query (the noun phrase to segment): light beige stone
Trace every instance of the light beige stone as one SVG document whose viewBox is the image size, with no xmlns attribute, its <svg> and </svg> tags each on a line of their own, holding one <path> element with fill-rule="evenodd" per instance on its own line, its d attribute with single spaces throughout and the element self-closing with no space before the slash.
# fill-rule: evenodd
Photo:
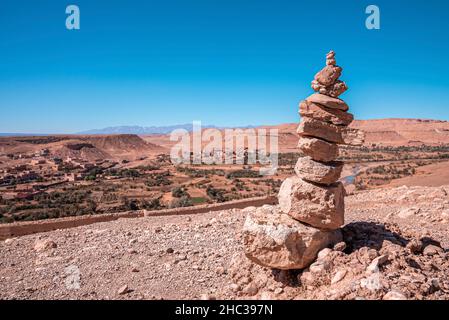
<svg viewBox="0 0 449 320">
<path fill-rule="evenodd" d="M 307 101 L 319 104 L 323 106 L 328 108 L 337 109 L 345 111 L 346 111 L 350 108 L 348 106 L 343 100 L 318 93 L 314 93 L 306 99 Z"/>
<path fill-rule="evenodd" d="M 329 185 L 335 183 L 340 177 L 343 167 L 343 162 L 335 161 L 326 163 L 315 161 L 309 157 L 302 157 L 298 159 L 295 168 L 295 172 L 297 176 L 305 180 L 321 184 Z"/>
<path fill-rule="evenodd" d="M 335 58 L 335 54 L 336 55 L 334 51 L 332 50 L 326 55 L 326 59 L 330 59 Z"/>
<path fill-rule="evenodd" d="M 400 291 L 392 290 L 385 294 L 382 299 L 385 300 L 408 300 L 406 296 L 401 292 Z"/>
<path fill-rule="evenodd" d="M 317 138 L 309 137 L 304 136 L 299 139 L 298 144 L 299 149 L 304 155 L 309 156 L 313 159 L 317 161 L 321 161 L 325 162 L 334 161 L 338 157 L 339 151 L 338 145 Z"/>
<path fill-rule="evenodd" d="M 281 186 L 278 197 L 280 210 L 297 220 L 308 224 L 317 228 L 334 230 L 340 227 L 344 224 L 344 201 L 345 191 L 342 183 L 338 182 L 329 186 L 325 186 L 307 182 L 295 176 L 286 179 Z"/>
<path fill-rule="evenodd" d="M 280 212 L 278 206 L 266 206 L 256 209 L 248 214 L 243 229 L 243 237 L 245 252 L 246 256 L 252 261 L 262 266 L 284 270 L 305 268 L 315 260 L 319 251 L 324 248 L 332 244 L 339 242 L 342 238 L 340 230 L 332 231 L 327 231 L 321 230 L 302 224 L 289 216 Z"/>
<path fill-rule="evenodd" d="M 342 270 L 338 270 L 334 275 L 331 280 L 331 284 L 334 284 L 340 282 L 346 276 L 347 272 L 347 270 L 343 269 Z"/>
<path fill-rule="evenodd" d="M 38 252 L 56 248 L 57 246 L 57 245 L 52 239 L 48 238 L 41 239 L 39 238 L 35 240 L 34 249 L 34 250 Z"/>
</svg>

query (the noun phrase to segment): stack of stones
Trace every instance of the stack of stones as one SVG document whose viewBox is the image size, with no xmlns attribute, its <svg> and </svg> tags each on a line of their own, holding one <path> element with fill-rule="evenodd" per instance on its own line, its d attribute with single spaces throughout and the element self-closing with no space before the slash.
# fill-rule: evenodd
<svg viewBox="0 0 449 320">
<path fill-rule="evenodd" d="M 332 50 L 326 57 L 326 67 L 317 73 L 312 83 L 312 88 L 317 92 L 300 103 L 299 112 L 302 119 L 297 131 L 300 136 L 298 147 L 305 156 L 298 159 L 295 169 L 296 175 L 288 178 L 283 182 L 278 196 L 279 206 L 265 206 L 250 211 L 244 224 L 243 235 L 246 257 L 263 266 L 285 270 L 305 268 L 315 260 L 318 252 L 324 248 L 341 241 L 340 227 L 344 224 L 344 202 L 345 190 L 343 185 L 339 180 L 344 163 L 336 160 L 339 153 L 338 144 L 362 145 L 364 138 L 363 132 L 347 127 L 353 120 L 353 115 L 348 112 L 348 105 L 337 97 L 347 90 L 346 84 L 339 79 L 343 69 L 336 65 L 335 54 Z"/>
</svg>

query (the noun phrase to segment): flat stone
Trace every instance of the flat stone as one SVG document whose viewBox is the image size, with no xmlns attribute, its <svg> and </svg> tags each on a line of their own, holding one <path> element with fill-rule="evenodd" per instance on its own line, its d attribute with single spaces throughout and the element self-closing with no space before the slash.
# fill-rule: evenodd
<svg viewBox="0 0 449 320">
<path fill-rule="evenodd" d="M 122 295 L 126 294 L 130 292 L 130 290 L 128 286 L 129 285 L 125 285 L 121 287 L 120 287 L 117 292 L 120 295 Z"/>
<path fill-rule="evenodd" d="M 325 86 L 327 86 L 331 85 L 336 82 L 341 75 L 342 71 L 342 68 L 338 66 L 330 64 L 331 65 L 327 65 L 315 75 L 314 79 L 320 83 Z"/>
<path fill-rule="evenodd" d="M 334 143 L 342 144 L 344 143 L 341 132 L 341 128 L 337 126 L 310 118 L 304 116 L 301 121 L 297 130 L 297 133 L 302 136 L 306 136 L 318 138 L 323 139 L 329 142 Z"/>
<path fill-rule="evenodd" d="M 336 182 L 340 177 L 343 167 L 343 162 L 338 161 L 328 162 L 326 163 L 315 161 L 310 157 L 300 157 L 297 162 L 295 168 L 295 172 L 297 176 L 305 180 L 321 184 L 329 185 Z"/>
<path fill-rule="evenodd" d="M 363 144 L 365 136 L 363 131 L 351 128 L 337 126 L 326 122 L 320 121 L 307 117 L 303 117 L 297 130 L 297 133 L 302 136 L 306 136 L 318 138 L 325 140 L 332 143 L 351 145 L 359 146 Z"/>
<path fill-rule="evenodd" d="M 327 108 L 343 110 L 341 111 L 347 111 L 349 108 L 347 104 L 342 100 L 337 98 L 334 98 L 323 94 L 317 93 L 315 93 L 305 99 L 310 102 L 319 104 Z"/>
<path fill-rule="evenodd" d="M 389 260 L 387 255 L 382 255 L 380 256 L 379 256 L 374 259 L 373 260 L 367 268 L 366 271 L 369 273 L 379 272 L 379 267 Z"/>
<path fill-rule="evenodd" d="M 245 254 L 252 261 L 262 266 L 284 270 L 295 269 L 302 269 L 310 265 L 316 258 L 319 251 L 324 248 L 341 241 L 342 237 L 340 230 L 332 231 L 326 231 L 317 229 L 303 224 L 292 218 L 288 215 L 281 212 L 277 206 L 265 206 L 257 208 L 248 214 L 243 229 L 243 239 Z"/>
<path fill-rule="evenodd" d="M 339 150 L 338 145 L 334 144 L 335 143 L 330 143 L 324 140 L 316 138 L 304 136 L 300 138 L 298 142 L 298 146 L 299 150 L 307 156 L 311 157 L 313 160 L 327 162 L 333 161 L 337 158 L 339 154 Z"/>
<path fill-rule="evenodd" d="M 308 224 L 317 228 L 334 230 L 340 228 L 344 223 L 344 201 L 345 191 L 342 183 L 340 182 L 327 186 L 320 185 L 313 183 L 307 182 L 296 176 L 286 178 L 281 186 L 278 196 L 280 210 L 297 220 Z"/>
<path fill-rule="evenodd" d="M 299 110 L 299 114 L 303 117 L 313 118 L 313 119 L 338 125 L 348 126 L 353 120 L 354 116 L 350 113 L 337 109 L 327 108 L 316 103 L 310 102 L 305 100 L 300 103 Z"/>
</svg>

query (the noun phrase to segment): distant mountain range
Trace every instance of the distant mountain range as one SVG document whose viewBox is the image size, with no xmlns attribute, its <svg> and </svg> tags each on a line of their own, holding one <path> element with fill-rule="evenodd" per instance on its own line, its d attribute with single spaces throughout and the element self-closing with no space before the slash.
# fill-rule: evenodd
<svg viewBox="0 0 449 320">
<path fill-rule="evenodd" d="M 193 131 L 192 124 L 184 124 L 168 126 L 152 126 L 148 127 L 136 126 L 123 126 L 109 127 L 101 129 L 94 129 L 81 132 L 77 133 L 83 135 L 95 135 L 118 134 L 135 134 L 139 135 L 152 134 L 168 134 L 177 129 L 184 129 L 190 132 Z M 221 128 L 213 125 L 201 125 L 201 128 L 215 128 L 219 129 Z M 243 128 L 253 128 L 253 126 L 247 126 Z"/>
<path fill-rule="evenodd" d="M 0 133 L 0 137 L 17 137 L 34 136 L 46 136 L 49 134 L 42 134 L 26 133 Z"/>
<path fill-rule="evenodd" d="M 120 126 L 108 127 L 100 129 L 93 129 L 85 131 L 75 133 L 73 134 L 80 135 L 103 135 L 126 134 L 146 135 L 149 134 L 168 134 L 177 129 L 184 129 L 189 132 L 193 131 L 192 123 L 187 124 L 183 124 L 167 126 L 152 126 L 148 127 L 138 126 Z M 47 136 L 53 134 L 49 134 L 17 133 L 0 133 L 0 137 L 9 137 L 16 136 L 14 137 L 25 136 Z M 220 127 L 212 125 L 205 125 L 201 124 L 201 129 L 210 128 L 224 129 L 224 127 Z M 258 126 L 244 126 L 239 128 L 255 128 Z M 232 127 L 226 127 L 229 128 L 234 128 Z"/>
</svg>

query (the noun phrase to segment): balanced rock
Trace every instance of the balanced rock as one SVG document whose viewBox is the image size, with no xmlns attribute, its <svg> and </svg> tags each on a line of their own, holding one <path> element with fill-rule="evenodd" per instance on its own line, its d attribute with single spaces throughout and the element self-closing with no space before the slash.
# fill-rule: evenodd
<svg viewBox="0 0 449 320">
<path fill-rule="evenodd" d="M 339 153 L 339 144 L 362 145 L 364 138 L 363 132 L 348 127 L 355 117 L 348 111 L 348 105 L 337 97 L 348 89 L 345 83 L 339 79 L 343 69 L 337 65 L 334 52 L 330 51 L 326 56 L 326 66 L 316 74 L 312 83 L 312 88 L 316 92 L 300 103 L 299 112 L 302 118 L 297 131 L 300 137 L 297 148 L 306 156 L 298 159 L 295 168 L 296 175 L 288 178 L 282 183 L 278 196 L 279 205 L 249 209 L 243 230 L 243 238 L 246 257 L 256 263 L 266 267 L 286 270 L 291 269 L 301 269 L 310 266 L 310 272 L 304 272 L 303 275 L 316 271 L 325 270 L 323 260 L 318 258 L 318 262 L 312 264 L 317 257 L 318 252 L 327 247 L 340 242 L 342 237 L 340 228 L 344 223 L 344 198 L 346 193 L 342 183 L 338 181 L 344 164 L 336 160 Z M 345 276 L 333 277 L 336 283 Z"/>
<path fill-rule="evenodd" d="M 307 182 L 296 176 L 286 178 L 281 186 L 278 197 L 279 201 L 279 207 L 282 212 L 301 222 L 306 223 L 316 228 L 333 230 L 341 227 L 344 223 L 344 201 L 345 191 L 342 183 L 340 182 L 327 186 Z"/>
<path fill-rule="evenodd" d="M 336 65 L 335 53 L 334 51 L 330 51 L 326 56 L 326 65 Z"/>
<path fill-rule="evenodd" d="M 345 83 L 344 81 L 338 80 L 333 84 L 328 86 L 321 85 L 318 81 L 314 80 L 313 80 L 311 84 L 312 89 L 317 92 L 324 95 L 330 96 L 334 98 L 338 98 L 341 94 L 345 92 L 348 88 Z"/>
<path fill-rule="evenodd" d="M 342 72 L 342 68 L 338 66 L 330 64 L 325 67 L 315 75 L 315 80 L 319 82 L 321 84 L 325 86 L 329 86 L 335 83 L 339 77 L 340 77 Z"/>
<path fill-rule="evenodd" d="M 339 153 L 339 149 L 337 145 L 317 138 L 303 136 L 298 142 L 298 149 L 302 152 L 307 156 L 309 156 L 313 159 L 317 161 L 321 161 L 326 162 L 333 161 L 337 158 Z"/>
<path fill-rule="evenodd" d="M 342 111 L 338 109 L 327 108 L 316 103 L 310 102 L 305 100 L 300 103 L 299 112 L 302 117 L 308 117 L 313 119 L 338 125 L 348 126 L 352 122 L 354 118 L 352 114 L 347 112 Z"/>
<path fill-rule="evenodd" d="M 349 108 L 347 104 L 342 100 L 337 98 L 335 98 L 322 94 L 318 93 L 314 93 L 306 99 L 307 101 L 319 104 L 325 107 L 333 109 L 338 109 L 343 111 L 347 111 Z"/>
<path fill-rule="evenodd" d="M 351 145 L 362 145 L 364 140 L 364 132 L 356 129 L 338 126 L 325 122 L 317 120 L 311 118 L 303 117 L 297 130 L 297 133 L 302 136 L 308 136 L 320 138 L 333 143 Z"/>
<path fill-rule="evenodd" d="M 329 231 L 320 230 L 303 224 L 287 215 L 280 212 L 278 206 L 264 206 L 254 210 L 248 214 L 243 229 L 243 239 L 245 250 L 245 254 L 249 259 L 258 264 L 266 267 L 284 270 L 305 268 L 315 260 L 318 252 L 324 248 L 339 242 L 342 239 L 341 230 Z"/>
<path fill-rule="evenodd" d="M 315 161 L 310 157 L 300 157 L 297 162 L 295 168 L 295 172 L 299 178 L 312 182 L 328 185 L 335 183 L 340 177 L 343 167 L 343 162 L 338 161 L 328 162 L 326 163 Z"/>
<path fill-rule="evenodd" d="M 326 55 L 326 66 L 321 71 L 316 74 L 314 79 L 311 85 L 314 91 L 318 92 L 321 94 L 335 98 L 336 98 L 347 90 L 348 88 L 344 82 L 338 79 L 342 72 L 342 68 L 336 65 L 335 52 L 331 51 Z"/>
<path fill-rule="evenodd" d="M 320 138 L 325 140 L 329 142 L 342 144 L 344 143 L 341 132 L 341 128 L 332 124 L 325 122 L 317 120 L 311 118 L 303 117 L 297 130 L 297 133 L 302 136 L 308 136 Z"/>
</svg>

